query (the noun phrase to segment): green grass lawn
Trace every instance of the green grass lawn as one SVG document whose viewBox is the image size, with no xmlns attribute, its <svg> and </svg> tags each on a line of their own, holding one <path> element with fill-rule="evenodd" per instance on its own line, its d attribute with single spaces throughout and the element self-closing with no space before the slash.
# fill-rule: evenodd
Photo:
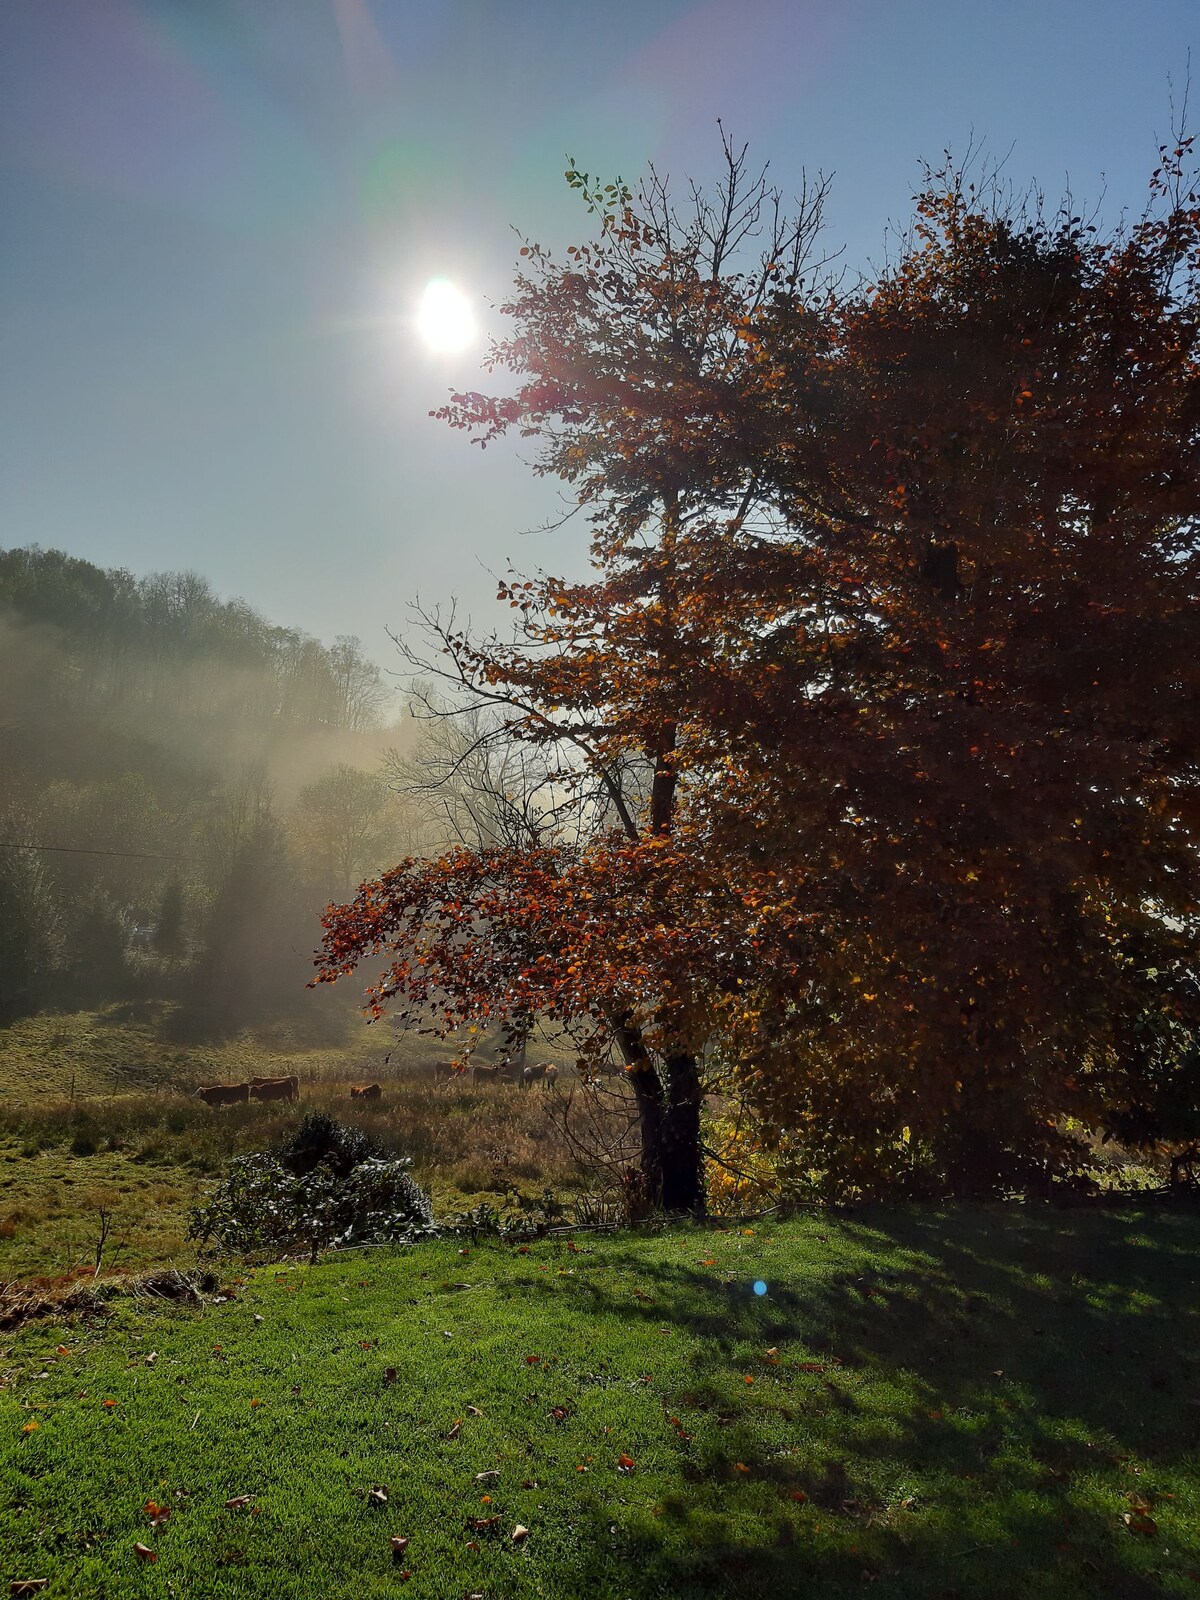
<svg viewBox="0 0 1200 1600">
<path fill-rule="evenodd" d="M 386 1596 L 627 1599 L 712 1596 L 1062 1597 L 1200 1595 L 1200 1367 L 1199 1218 L 1170 1215 L 994 1210 L 866 1213 L 733 1230 L 694 1229 L 503 1248 L 438 1242 L 405 1253 L 364 1252 L 312 1268 L 247 1272 L 234 1300 L 196 1310 L 126 1304 L 106 1326 L 29 1326 L 0 1353 L 0 1579 L 50 1578 L 47 1597 L 268 1597 L 277 1600 Z M 147 1501 L 170 1507 L 170 1519 L 152 1528 Z M 411 1540 L 394 1561 L 391 1538 Z"/>
</svg>

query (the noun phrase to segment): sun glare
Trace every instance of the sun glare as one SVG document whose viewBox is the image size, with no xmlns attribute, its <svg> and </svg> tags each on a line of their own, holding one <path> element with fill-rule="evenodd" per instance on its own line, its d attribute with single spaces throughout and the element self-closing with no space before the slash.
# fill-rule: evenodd
<svg viewBox="0 0 1200 1600">
<path fill-rule="evenodd" d="M 422 339 L 429 349 L 440 353 L 458 353 L 474 341 L 476 330 L 475 319 L 469 302 L 457 287 L 444 278 L 430 280 L 424 291 L 418 313 L 417 326 Z"/>
</svg>

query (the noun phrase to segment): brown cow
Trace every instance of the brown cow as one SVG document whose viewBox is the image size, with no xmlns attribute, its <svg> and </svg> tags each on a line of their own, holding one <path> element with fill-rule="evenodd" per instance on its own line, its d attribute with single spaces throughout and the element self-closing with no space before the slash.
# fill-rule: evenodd
<svg viewBox="0 0 1200 1600">
<path fill-rule="evenodd" d="M 433 1066 L 433 1077 L 435 1084 L 439 1082 L 453 1080 L 461 1075 L 458 1068 L 452 1063 L 444 1062 L 435 1062 Z"/>
<path fill-rule="evenodd" d="M 489 1066 L 473 1066 L 472 1071 L 472 1079 L 474 1084 L 514 1083 L 511 1071 L 505 1066 L 497 1064 Z"/>
<path fill-rule="evenodd" d="M 203 1086 L 196 1089 L 195 1094 L 209 1106 L 215 1106 L 249 1102 L 251 1087 L 249 1083 Z"/>
<path fill-rule="evenodd" d="M 299 1096 L 299 1081 L 296 1075 L 271 1079 L 258 1077 L 252 1079 L 249 1087 L 251 1097 L 263 1102 L 281 1100 L 296 1101 Z"/>
<path fill-rule="evenodd" d="M 544 1087 L 551 1087 L 557 1082 L 558 1074 L 558 1068 L 554 1063 L 526 1066 L 522 1071 L 520 1081 L 521 1088 L 528 1089 L 536 1082 L 541 1082 Z"/>
<path fill-rule="evenodd" d="M 350 1098 L 377 1101 L 381 1099 L 382 1092 L 381 1084 L 375 1083 L 350 1086 Z"/>
</svg>

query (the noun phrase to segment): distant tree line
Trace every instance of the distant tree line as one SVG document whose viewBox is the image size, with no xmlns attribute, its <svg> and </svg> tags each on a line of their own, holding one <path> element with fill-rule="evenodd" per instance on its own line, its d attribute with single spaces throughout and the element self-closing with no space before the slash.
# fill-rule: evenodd
<svg viewBox="0 0 1200 1600">
<path fill-rule="evenodd" d="M 183 1022 L 211 1031 L 314 1006 L 305 987 L 318 911 L 384 862 L 407 838 L 404 812 L 377 769 L 396 732 L 387 727 L 390 695 L 379 669 L 350 635 L 327 645 L 297 629 L 275 626 L 241 600 L 224 600 L 196 573 L 160 573 L 141 578 L 49 549 L 0 549 L 0 1024 L 45 1007 L 93 1006 L 131 997 L 174 999 Z"/>
</svg>

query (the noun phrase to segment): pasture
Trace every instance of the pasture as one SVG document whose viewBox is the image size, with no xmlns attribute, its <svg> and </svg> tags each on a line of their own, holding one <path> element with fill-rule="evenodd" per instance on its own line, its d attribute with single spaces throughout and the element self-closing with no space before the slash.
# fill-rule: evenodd
<svg viewBox="0 0 1200 1600">
<path fill-rule="evenodd" d="M 700 1228 L 471 1248 L 456 1240 L 239 1274 L 226 1299 L 191 1309 L 124 1303 L 105 1324 L 34 1324 L 4 1341 L 0 1401 L 0 1578 L 48 1578 L 45 1596 L 302 1600 L 404 1595 L 519 1600 L 875 1596 L 898 1600 L 983 1596 L 1020 1600 L 1137 1600 L 1194 1594 L 1200 1581 L 1200 1221 L 1176 1214 L 1050 1213 L 998 1208 L 867 1213 L 730 1229 Z"/>
<path fill-rule="evenodd" d="M 106 1012 L 34 1017 L 0 1031 L 0 1283 L 92 1272 L 102 1228 L 108 1225 L 100 1260 L 103 1273 L 132 1271 L 195 1259 L 185 1237 L 188 1211 L 233 1155 L 262 1148 L 292 1133 L 307 1110 L 325 1110 L 367 1131 L 386 1148 L 412 1157 L 415 1177 L 432 1193 L 438 1215 L 469 1209 L 513 1189 L 531 1194 L 549 1185 L 568 1199 L 594 1182 L 565 1133 L 561 1101 L 538 1085 L 526 1093 L 508 1084 L 475 1084 L 472 1075 L 434 1081 L 434 1063 L 448 1060 L 449 1050 L 433 1041 L 393 1035 L 348 1017 L 343 1038 L 314 1047 L 280 1032 L 246 1035 L 214 1045 L 180 1045 L 169 1038 L 169 1013 L 113 1007 Z M 197 1085 L 291 1076 L 299 1078 L 300 1099 L 206 1107 L 192 1093 Z M 529 1058 L 538 1065 L 551 1058 L 547 1045 L 534 1044 Z M 377 1083 L 380 1096 L 352 1097 L 352 1087 Z"/>
</svg>

